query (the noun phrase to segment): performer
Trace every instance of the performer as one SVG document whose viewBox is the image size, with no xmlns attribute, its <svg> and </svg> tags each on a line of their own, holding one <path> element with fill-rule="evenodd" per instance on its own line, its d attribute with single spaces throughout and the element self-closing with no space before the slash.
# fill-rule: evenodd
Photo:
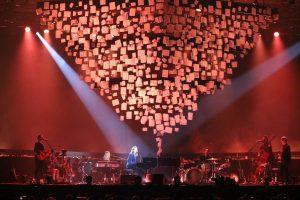
<svg viewBox="0 0 300 200">
<path fill-rule="evenodd" d="M 112 176 L 112 169 L 106 165 L 103 169 L 102 167 L 101 170 L 103 178 L 103 182 L 105 183 L 109 183 L 111 179 L 110 179 Z M 103 160 L 107 162 L 109 162 L 111 158 L 111 156 L 110 151 L 105 151 L 104 155 L 103 156 Z"/>
<path fill-rule="evenodd" d="M 37 138 L 37 140 L 34 146 L 35 162 L 35 177 L 38 182 L 43 176 L 45 172 L 45 160 L 43 158 L 43 153 L 45 149 L 44 144 L 43 146 L 42 141 L 45 139 L 41 136 L 43 135 L 38 135 Z"/>
<path fill-rule="evenodd" d="M 262 144 L 259 149 L 259 155 L 258 164 L 255 172 L 256 182 L 260 182 L 261 180 L 266 181 L 270 181 L 271 175 L 271 169 L 275 162 L 275 158 L 272 149 L 271 140 L 270 142 L 267 136 L 263 136 L 263 138 L 262 139 L 257 141 L 257 142 L 261 142 Z"/>
<path fill-rule="evenodd" d="M 110 161 L 111 156 L 110 151 L 105 151 L 103 158 L 104 161 Z"/>
<path fill-rule="evenodd" d="M 208 148 L 207 147 L 204 151 L 204 161 L 207 162 L 210 157 L 211 159 L 210 153 Z"/>
<path fill-rule="evenodd" d="M 214 176 L 215 175 L 211 173 L 213 173 L 215 169 L 215 165 L 209 160 L 211 157 L 210 152 L 208 148 L 205 148 L 201 160 L 202 162 L 200 166 L 200 169 L 203 174 L 203 176 L 201 182 L 204 183 L 208 183 L 210 178 Z"/>
<path fill-rule="evenodd" d="M 291 152 L 290 145 L 288 143 L 287 137 L 283 136 L 284 137 L 281 137 L 282 150 L 281 154 L 280 171 L 282 181 L 286 184 L 288 184 L 289 180 L 289 168 L 291 160 Z"/>
<path fill-rule="evenodd" d="M 267 163 L 271 164 L 272 167 L 273 163 L 274 165 L 275 159 L 272 148 L 271 141 L 270 142 L 267 136 L 263 136 L 262 140 L 259 140 L 257 141 L 262 143 L 262 145 L 260 147 L 259 157 L 260 163 Z"/>
<path fill-rule="evenodd" d="M 127 159 L 126 166 L 127 169 L 131 169 L 137 173 L 138 175 L 142 177 L 143 173 L 143 170 L 141 168 L 137 167 L 137 164 L 142 162 L 142 157 L 139 155 L 137 146 L 134 146 L 132 147 Z"/>
<path fill-rule="evenodd" d="M 63 166 L 62 170 L 63 174 L 63 178 L 64 182 L 68 183 L 72 183 L 73 180 L 72 180 L 74 176 L 72 167 L 71 160 L 70 158 L 63 158 Z"/>
</svg>

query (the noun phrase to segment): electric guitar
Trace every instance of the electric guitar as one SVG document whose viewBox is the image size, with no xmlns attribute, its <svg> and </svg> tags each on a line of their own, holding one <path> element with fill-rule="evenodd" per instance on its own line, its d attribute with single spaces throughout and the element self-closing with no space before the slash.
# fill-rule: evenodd
<svg viewBox="0 0 300 200">
<path fill-rule="evenodd" d="M 47 150 L 43 150 L 42 152 L 41 150 L 37 156 L 38 160 L 43 161 L 50 157 L 51 153 L 51 151 Z"/>
</svg>

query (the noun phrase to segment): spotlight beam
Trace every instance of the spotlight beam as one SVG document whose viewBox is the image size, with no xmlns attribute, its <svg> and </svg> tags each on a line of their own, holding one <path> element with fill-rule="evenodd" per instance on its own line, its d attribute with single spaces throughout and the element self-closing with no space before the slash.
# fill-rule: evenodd
<svg viewBox="0 0 300 200">
<path fill-rule="evenodd" d="M 260 64 L 250 71 L 233 80 L 231 85 L 223 90 L 219 90 L 213 95 L 208 95 L 201 99 L 198 106 L 197 116 L 190 125 L 180 131 L 180 132 L 177 136 L 167 148 L 176 143 L 183 137 L 187 134 L 198 128 L 207 121 L 225 109 L 240 98 L 243 95 L 256 86 L 264 80 L 279 70 L 291 61 L 300 55 L 300 41 L 275 56 Z M 252 78 L 255 77 L 255 80 Z"/>
<path fill-rule="evenodd" d="M 252 70 L 241 76 L 233 80 L 231 86 L 223 90 L 219 90 L 215 95 L 210 95 L 203 99 L 199 106 L 199 117 L 196 121 L 198 123 L 193 123 L 194 127 L 199 127 L 199 122 L 202 124 L 207 120 L 223 110 L 231 104 L 237 100 L 243 95 L 256 86 L 261 82 L 276 72 L 298 56 L 300 55 L 300 41 L 292 46 L 270 59 L 259 65 Z M 253 82 L 253 77 L 256 79 Z"/>
<path fill-rule="evenodd" d="M 79 76 L 66 62 L 47 42 L 38 32 L 36 34 L 48 51 L 69 83 L 80 99 L 96 123 L 99 129 L 101 129 L 103 134 L 111 145 L 114 151 L 120 153 L 128 153 L 131 146 L 136 145 L 140 150 L 142 154 L 151 154 L 153 153 L 150 149 L 125 123 L 120 121 L 118 116 L 92 89 L 79 78 Z"/>
</svg>

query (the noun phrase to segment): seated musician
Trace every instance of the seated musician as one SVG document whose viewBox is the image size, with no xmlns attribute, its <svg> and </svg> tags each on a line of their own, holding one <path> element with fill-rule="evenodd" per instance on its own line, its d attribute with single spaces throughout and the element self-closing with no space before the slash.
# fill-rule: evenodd
<svg viewBox="0 0 300 200">
<path fill-rule="evenodd" d="M 104 183 L 109 183 L 109 177 L 113 176 L 112 175 L 110 167 L 107 166 L 109 165 L 105 165 L 104 169 L 103 167 L 101 171 L 102 172 L 103 180 Z M 110 162 L 111 158 L 111 156 L 110 151 L 105 151 L 104 155 L 103 156 L 103 161 Z"/>
<path fill-rule="evenodd" d="M 214 165 L 212 165 L 212 161 L 210 160 L 212 157 L 210 152 L 208 148 L 206 148 L 205 147 L 204 152 L 201 158 L 201 162 L 202 162 L 200 166 L 200 169 L 203 174 L 202 180 L 200 181 L 204 182 L 208 182 L 211 177 L 210 178 L 211 174 L 211 173 L 213 169 Z"/>
<path fill-rule="evenodd" d="M 63 178 L 66 183 L 71 183 L 74 175 L 73 172 L 71 161 L 71 159 L 66 157 L 64 157 L 63 160 L 62 173 L 63 171 Z"/>
<path fill-rule="evenodd" d="M 34 146 L 35 164 L 35 180 L 39 182 L 41 178 L 43 178 L 45 171 L 45 160 L 42 155 L 45 149 L 45 148 L 42 142 L 44 139 L 42 135 L 38 135 L 37 137 L 37 141 L 36 141 Z"/>
<path fill-rule="evenodd" d="M 103 158 L 104 161 L 110 161 L 111 156 L 110 151 L 105 151 Z"/>
<path fill-rule="evenodd" d="M 131 169 L 140 176 L 144 175 L 143 174 L 143 170 L 137 166 L 137 164 L 142 162 L 142 158 L 139 154 L 137 146 L 134 146 L 132 147 L 127 159 L 126 165 L 126 169 Z"/>
<path fill-rule="evenodd" d="M 211 159 L 210 153 L 208 148 L 207 147 L 204 151 L 203 161 L 206 162 L 207 162 L 210 157 Z"/>
</svg>

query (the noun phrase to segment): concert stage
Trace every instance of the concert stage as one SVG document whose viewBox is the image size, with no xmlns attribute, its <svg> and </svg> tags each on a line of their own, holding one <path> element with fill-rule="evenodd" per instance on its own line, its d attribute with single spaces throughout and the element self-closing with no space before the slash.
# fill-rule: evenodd
<svg viewBox="0 0 300 200">
<path fill-rule="evenodd" d="M 300 88 L 300 0 L 74 0 L 0 0 L 0 199 L 62 199 L 69 195 L 85 198 L 92 197 L 103 199 L 300 199 Z"/>
<path fill-rule="evenodd" d="M 300 185 L 278 186 L 216 186 L 212 185 L 194 186 L 184 185 L 180 186 L 166 185 L 151 185 L 147 186 L 131 185 L 112 185 L 114 186 L 107 185 L 103 186 L 97 185 L 33 185 L 11 184 L 0 184 L 0 199 L 47 199 L 48 197 L 52 197 L 56 199 L 71 199 L 75 197 L 79 199 L 89 199 L 87 198 L 96 199 L 232 199 L 250 199 L 252 200 L 261 199 L 265 200 L 270 199 L 300 199 Z"/>
</svg>

